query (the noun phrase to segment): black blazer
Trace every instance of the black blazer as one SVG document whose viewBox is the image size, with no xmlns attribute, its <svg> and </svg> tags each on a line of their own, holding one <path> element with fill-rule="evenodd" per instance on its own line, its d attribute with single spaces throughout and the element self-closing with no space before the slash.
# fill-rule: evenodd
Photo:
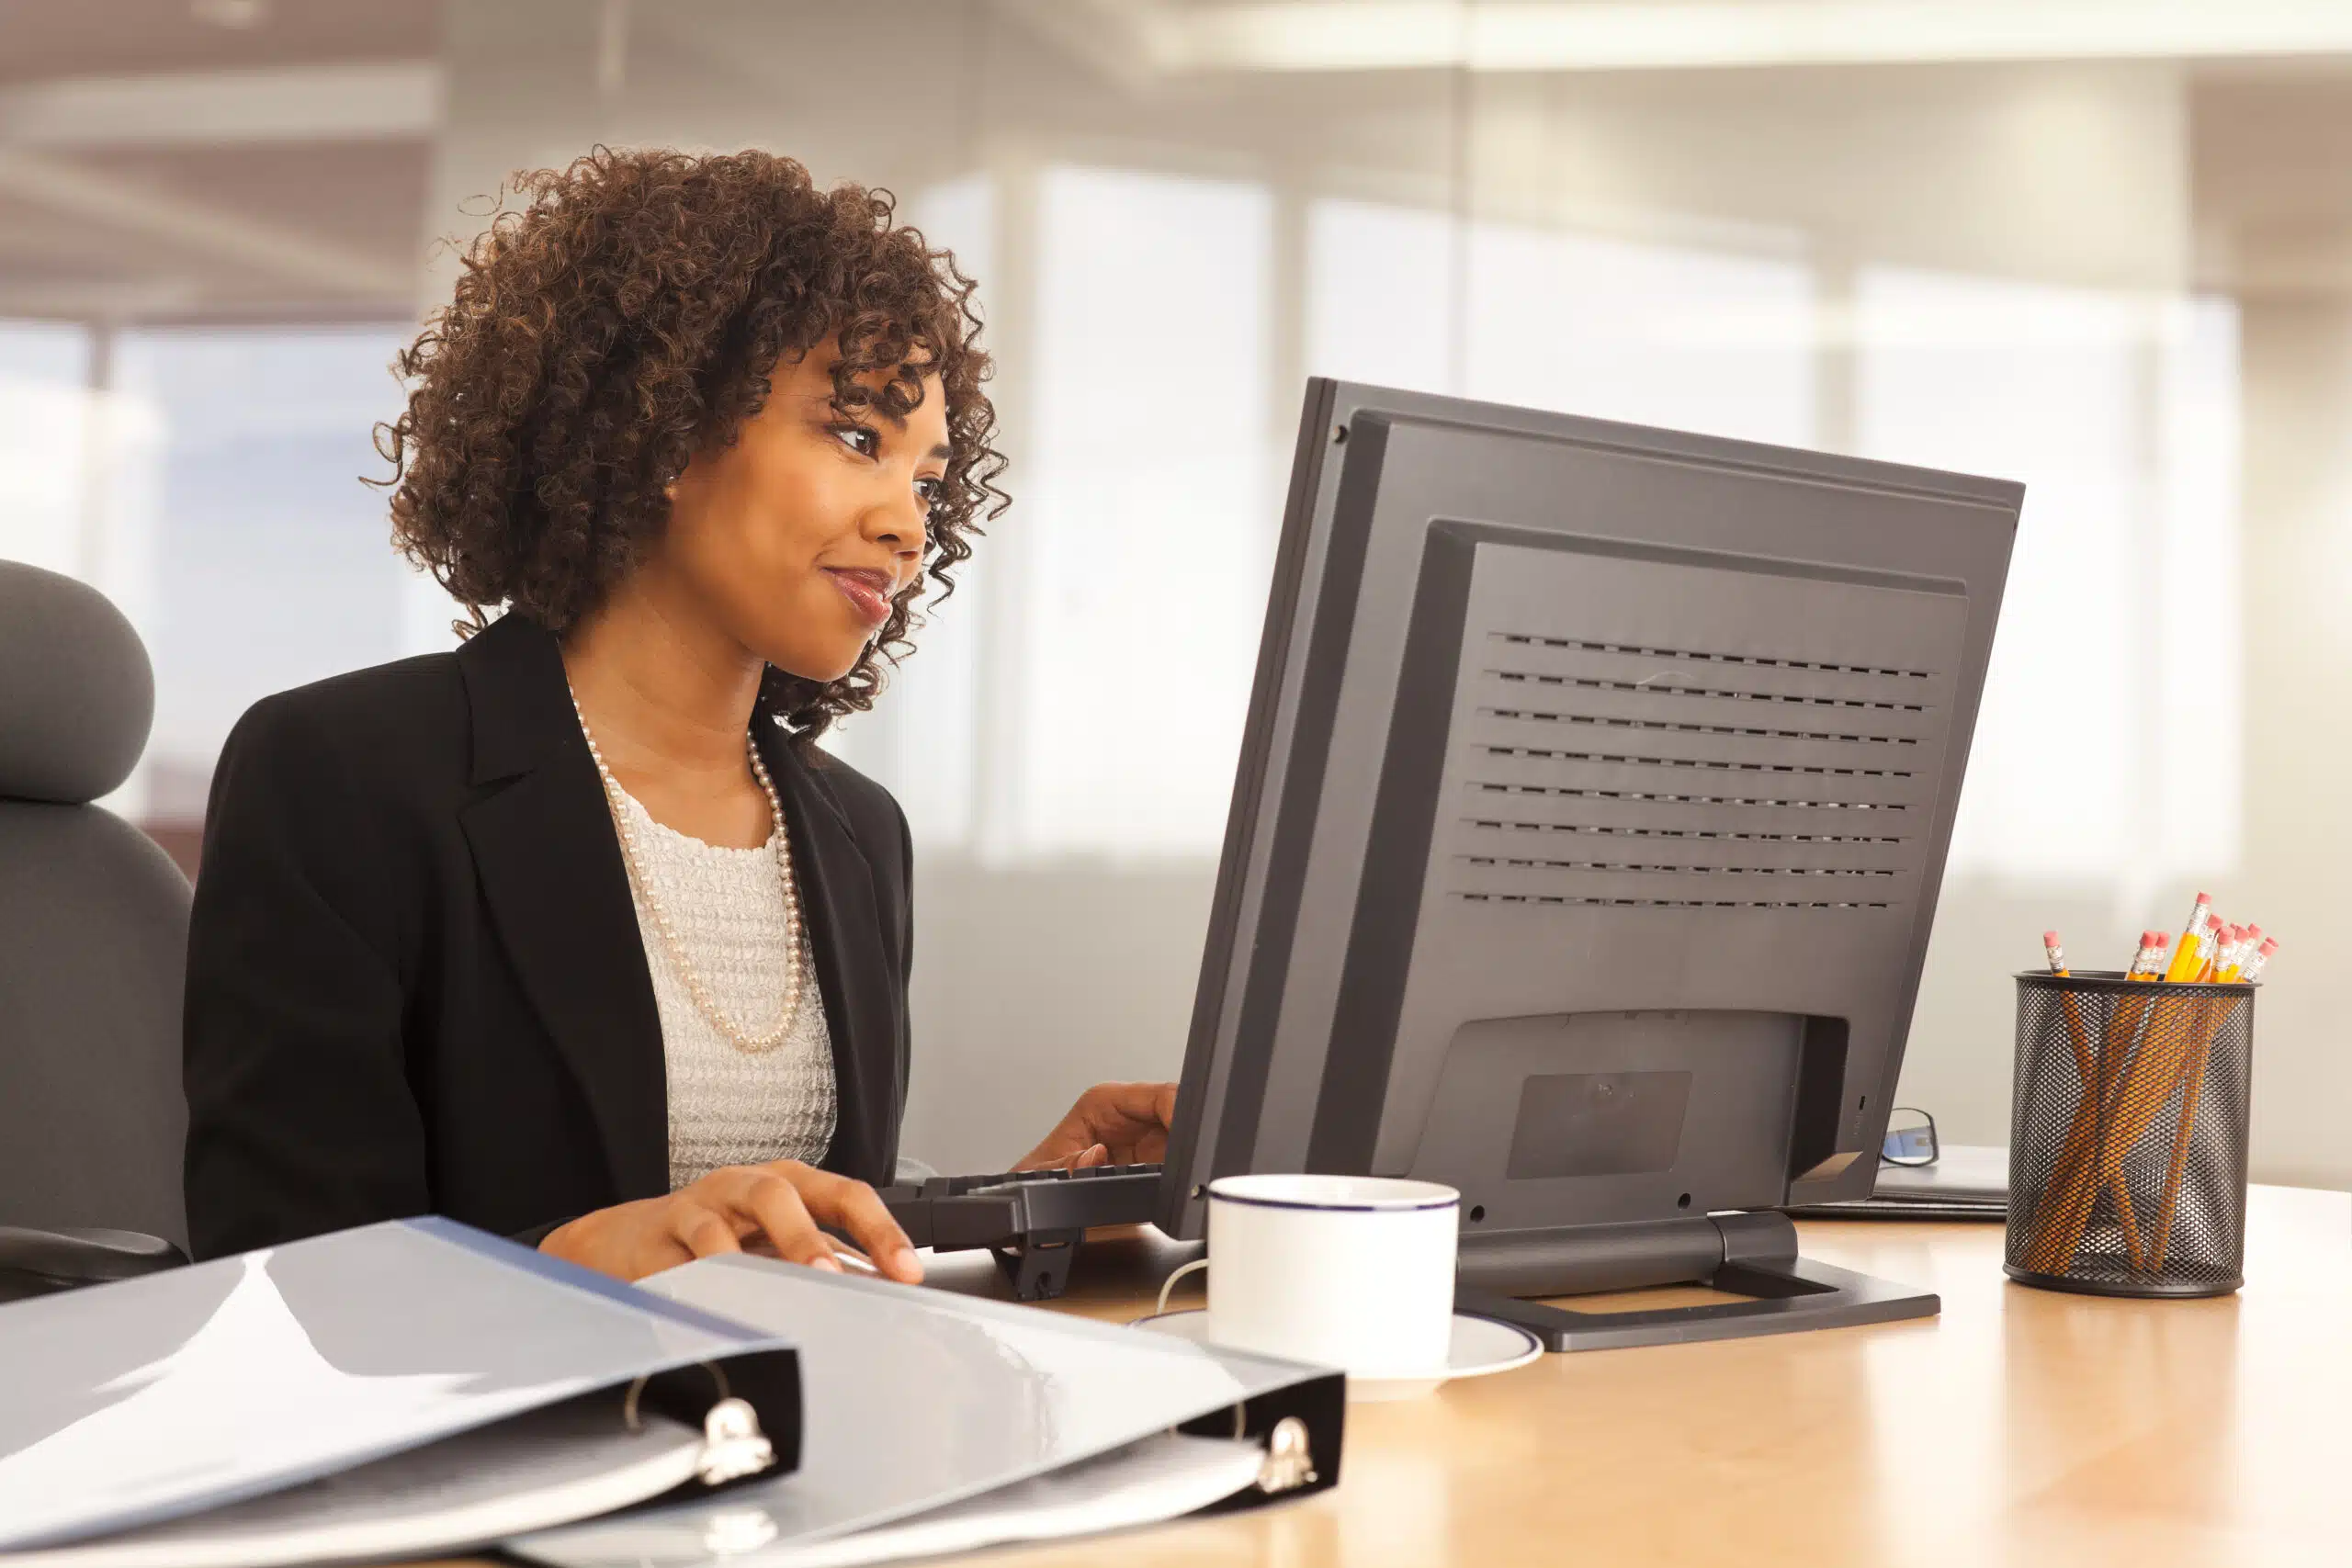
<svg viewBox="0 0 2352 1568">
<path fill-rule="evenodd" d="M 187 1216 L 195 1255 L 215 1256 L 372 1221 L 432 1212 L 533 1243 L 571 1216 L 668 1190 L 667 1083 L 654 994 L 607 803 L 567 694 L 557 640 L 535 623 L 509 615 L 456 650 L 358 671 L 264 699 L 232 732 L 214 778 L 191 923 L 185 1021 Z M 886 790 L 817 750 L 795 747 L 763 705 L 753 728 L 783 802 L 834 1054 L 839 1122 L 824 1167 L 876 1184 L 890 1179 L 907 1085 L 910 851 L 904 816 Z"/>
</svg>

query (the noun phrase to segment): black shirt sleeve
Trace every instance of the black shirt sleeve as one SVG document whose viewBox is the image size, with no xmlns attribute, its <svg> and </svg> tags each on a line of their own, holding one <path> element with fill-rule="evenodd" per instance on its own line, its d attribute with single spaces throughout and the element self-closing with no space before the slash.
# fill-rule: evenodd
<svg viewBox="0 0 2352 1568">
<path fill-rule="evenodd" d="M 403 1067 L 403 998 L 389 868 L 372 814 L 356 809 L 355 772 L 316 716 L 279 697 L 255 705 L 230 736 L 216 772 L 192 913 L 184 1024 L 184 1080 L 189 1110 L 185 1184 L 192 1252 L 201 1259 L 373 1221 L 422 1213 L 431 1208 L 424 1120 Z"/>
</svg>

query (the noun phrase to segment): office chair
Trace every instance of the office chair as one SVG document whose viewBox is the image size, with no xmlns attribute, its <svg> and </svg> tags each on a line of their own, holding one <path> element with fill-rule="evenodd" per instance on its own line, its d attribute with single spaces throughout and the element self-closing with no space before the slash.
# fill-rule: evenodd
<svg viewBox="0 0 2352 1568">
<path fill-rule="evenodd" d="M 68 577 L 0 559 L 0 1302 L 150 1271 L 187 1260 L 181 1165 L 187 1115 L 181 1084 L 181 1008 L 190 887 L 175 864 L 146 836 L 94 802 L 126 779 L 145 745 L 153 712 L 153 673 L 137 632 L 103 594 Z"/>
</svg>

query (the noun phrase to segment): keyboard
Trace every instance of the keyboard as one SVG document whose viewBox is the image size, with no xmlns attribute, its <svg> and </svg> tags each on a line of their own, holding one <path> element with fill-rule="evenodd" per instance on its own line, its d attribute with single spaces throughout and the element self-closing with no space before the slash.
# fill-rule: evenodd
<svg viewBox="0 0 2352 1568">
<path fill-rule="evenodd" d="M 989 1248 L 1022 1301 L 1048 1300 L 1060 1294 L 1067 1282 L 1070 1256 L 1088 1227 L 1148 1223 L 1157 1213 L 1161 1165 L 1140 1164 L 933 1178 L 921 1183 L 884 1187 L 877 1192 L 914 1245 L 944 1251 Z"/>
</svg>

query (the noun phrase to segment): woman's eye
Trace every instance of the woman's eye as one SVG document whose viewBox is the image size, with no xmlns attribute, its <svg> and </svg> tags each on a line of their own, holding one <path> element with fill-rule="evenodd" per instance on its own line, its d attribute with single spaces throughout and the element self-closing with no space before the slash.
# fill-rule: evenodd
<svg viewBox="0 0 2352 1568">
<path fill-rule="evenodd" d="M 942 481 L 936 479 L 926 478 L 918 479 L 915 487 L 917 494 L 929 506 L 936 506 L 940 499 Z"/>
<path fill-rule="evenodd" d="M 851 424 L 834 426 L 834 434 L 844 444 L 861 455 L 870 457 L 877 453 L 879 446 L 878 434 L 869 427 Z"/>
</svg>

